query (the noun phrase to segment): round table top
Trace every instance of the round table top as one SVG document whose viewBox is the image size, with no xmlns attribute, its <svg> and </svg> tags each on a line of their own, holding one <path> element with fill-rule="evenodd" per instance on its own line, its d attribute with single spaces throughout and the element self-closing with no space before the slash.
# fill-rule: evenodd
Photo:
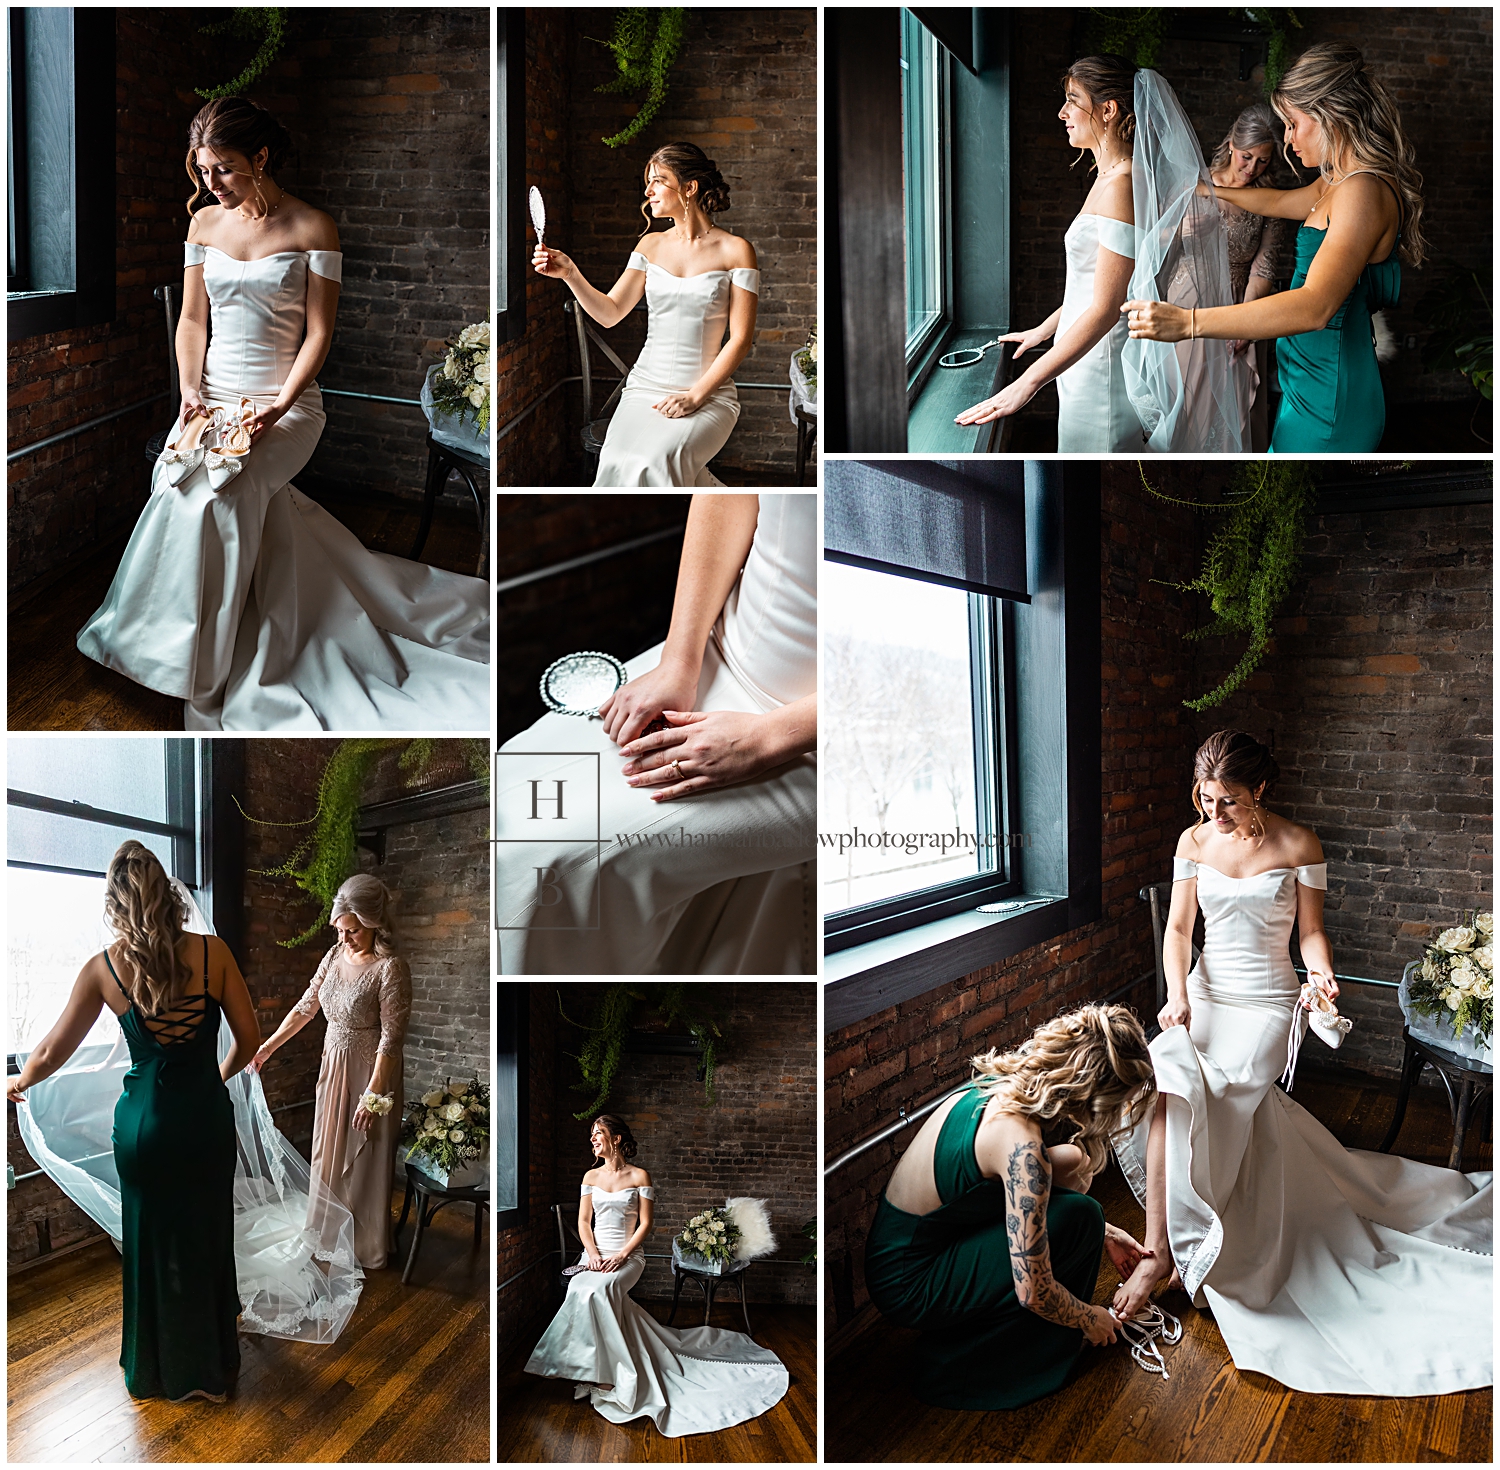
<svg viewBox="0 0 1500 1470">
<path fill-rule="evenodd" d="M 1403 1039 L 1427 1058 L 1432 1064 L 1478 1075 L 1490 1076 L 1493 1072 L 1492 1065 L 1477 1058 L 1464 1057 L 1449 1051 L 1428 1037 L 1413 1035 L 1408 1026 L 1403 1026 Z"/>
</svg>

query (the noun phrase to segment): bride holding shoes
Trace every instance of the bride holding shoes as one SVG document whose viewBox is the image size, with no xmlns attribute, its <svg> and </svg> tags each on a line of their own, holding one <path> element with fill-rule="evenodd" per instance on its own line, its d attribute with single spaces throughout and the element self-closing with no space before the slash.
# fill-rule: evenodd
<svg viewBox="0 0 1500 1470">
<path fill-rule="evenodd" d="M 343 263 L 333 219 L 278 187 L 272 175 L 290 147 L 290 134 L 270 113 L 241 97 L 205 105 L 190 125 L 187 169 L 194 186 L 176 345 L 182 401 L 175 432 L 153 471 L 151 492 L 104 602 L 77 636 L 82 653 L 148 688 L 182 699 L 187 730 L 484 729 L 489 725 L 487 583 L 373 551 L 290 482 L 311 458 L 326 423 L 316 376 L 331 345 Z M 218 202 L 193 213 L 206 185 Z"/>
</svg>

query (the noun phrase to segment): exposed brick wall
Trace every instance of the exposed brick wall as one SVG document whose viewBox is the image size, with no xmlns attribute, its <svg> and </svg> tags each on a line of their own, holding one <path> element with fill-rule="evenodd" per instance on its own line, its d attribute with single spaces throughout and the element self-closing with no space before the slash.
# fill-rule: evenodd
<svg viewBox="0 0 1500 1470">
<path fill-rule="evenodd" d="M 1330 867 L 1325 919 L 1338 972 L 1394 981 L 1434 933 L 1461 921 L 1464 910 L 1492 906 L 1492 537 L 1489 505 L 1317 516 L 1307 543 L 1304 574 L 1278 619 L 1274 649 L 1246 688 L 1196 725 L 1202 735 L 1230 724 L 1271 742 L 1282 773 L 1271 808 L 1317 831 Z M 1393 991 L 1350 986 L 1338 1003 L 1357 1023 L 1336 1056 L 1337 1063 L 1382 1075 L 1397 1075 L 1401 1056 L 1400 1015 Z M 1197 679 L 1210 689 L 1239 653 L 1216 640 L 1205 645 Z"/>
<path fill-rule="evenodd" d="M 528 1207 L 526 1224 L 500 1229 L 497 1236 L 497 1281 L 502 1285 L 557 1247 L 557 1236 L 551 1207 L 562 1197 L 557 1187 L 555 1143 L 557 1125 L 553 1113 L 559 1020 L 555 985 L 526 984 L 529 1010 L 529 1042 L 525 1064 L 529 1103 Z M 502 1359 L 522 1328 L 556 1298 L 556 1274 L 560 1264 L 555 1257 L 549 1263 L 537 1266 L 498 1294 L 497 1353 Z M 501 981 L 501 985 L 522 983 Z"/>
<path fill-rule="evenodd" d="M 553 197 L 548 195 L 549 239 L 571 255 L 592 284 L 606 290 L 616 281 L 641 233 L 642 175 L 650 153 L 665 142 L 684 140 L 703 146 L 730 184 L 732 207 L 717 221 L 756 246 L 762 277 L 754 347 L 734 376 L 745 382 L 784 383 L 791 353 L 803 344 L 816 316 L 816 10 L 810 9 L 692 9 L 664 108 L 634 141 L 612 150 L 601 143 L 636 113 L 637 99 L 596 91 L 615 75 L 611 53 L 590 39 L 611 34 L 613 11 L 563 11 L 562 39 L 568 48 L 566 114 L 558 118 L 557 79 L 549 68 L 537 76 L 537 127 L 563 122 L 565 138 L 546 137 L 538 182 L 556 178 L 564 226 L 553 236 Z M 787 473 L 795 461 L 795 434 L 783 395 L 751 390 L 741 395 L 741 417 L 720 458 L 738 471 Z M 512 401 L 516 410 L 562 373 L 552 343 L 567 288 L 539 280 L 548 289 L 527 299 L 548 324 L 537 349 L 546 355 L 548 381 L 538 383 L 518 364 Z M 554 474 L 558 466 L 551 436 L 559 420 L 549 401 L 546 429 L 532 431 L 536 454 L 530 462 L 511 457 L 516 484 L 570 482 L 524 478 L 532 467 Z M 579 396 L 563 389 L 568 413 L 562 466 L 574 484 L 586 469 L 577 446 Z M 634 361 L 645 338 L 645 315 L 639 312 L 608 332 L 607 341 L 628 364 Z M 567 372 L 577 372 L 576 347 L 569 347 Z M 613 369 L 596 353 L 596 369 L 612 377 Z M 533 11 L 528 11 L 528 62 L 532 51 Z M 528 117 L 528 169 L 533 119 Z M 566 145 L 566 163 L 555 156 Z"/>
<path fill-rule="evenodd" d="M 1299 10 L 1302 29 L 1293 32 L 1292 55 L 1324 40 L 1348 40 L 1360 46 L 1371 69 L 1393 90 L 1424 182 L 1424 227 L 1433 257 L 1451 257 L 1488 275 L 1493 235 L 1490 185 L 1475 160 L 1491 154 L 1492 14 L 1487 8 L 1452 8 L 1437 10 Z M 1057 79 L 1079 52 L 1078 11 L 1026 9 L 1012 12 L 1012 173 L 1016 193 L 1012 325 L 1019 329 L 1042 321 L 1062 300 L 1065 278 L 1062 236 L 1081 206 L 1092 179 L 1088 158 L 1075 167 L 1056 115 L 1062 101 Z M 1261 67 L 1245 82 L 1238 81 L 1238 45 L 1165 40 L 1156 69 L 1173 85 L 1209 157 L 1241 109 L 1264 95 Z M 1456 373 L 1420 374 L 1420 352 L 1403 350 L 1395 363 L 1382 369 L 1389 404 L 1468 397 L 1471 391 Z M 1403 269 L 1402 304 L 1388 315 L 1397 337 L 1423 332 L 1412 308 L 1432 279 L 1432 271 Z M 1056 388 L 1049 385 L 1027 406 L 1027 419 L 1057 418 Z"/>
<path fill-rule="evenodd" d="M 628 1121 L 640 1147 L 636 1163 L 648 1170 L 657 1191 L 655 1221 L 646 1251 L 669 1256 L 672 1238 L 699 1209 L 736 1195 L 766 1199 L 778 1242 L 774 1259 L 799 1260 L 806 1247 L 799 1230 L 817 1211 L 816 986 L 808 981 L 700 982 L 726 1017 L 716 1076 L 717 1104 L 708 1108 L 690 1057 L 627 1054 L 606 1108 Z M 555 1187 L 558 1202 L 576 1205 L 579 1181 L 594 1162 L 588 1144 L 588 1123 L 572 1117 L 591 1100 L 572 1086 L 581 1080 L 573 1059 L 583 1033 L 564 1023 L 557 1028 L 554 1075 Z M 812 1267 L 760 1263 L 751 1270 L 748 1295 L 754 1301 L 807 1304 L 816 1300 L 816 1278 Z M 555 1008 L 559 989 L 569 1018 L 586 1022 L 605 986 L 594 983 L 537 984 Z M 650 1260 L 635 1293 L 640 1299 L 671 1299 L 672 1285 L 669 1262 Z"/>
<path fill-rule="evenodd" d="M 278 182 L 335 218 L 345 259 L 337 328 L 320 383 L 328 388 L 416 399 L 428 364 L 440 357 L 447 339 L 489 314 L 490 98 L 489 11 L 482 7 L 399 8 L 355 7 L 292 10 L 287 51 L 252 94 L 292 131 L 296 149 Z M 412 497 L 420 494 L 426 469 L 425 418 L 419 408 L 326 397 L 328 423 L 308 470 L 324 479 Z"/>
<path fill-rule="evenodd" d="M 547 238 L 559 241 L 571 239 L 574 193 L 566 135 L 568 107 L 568 64 L 571 30 L 566 9 L 526 9 L 525 116 L 525 177 L 541 190 L 547 207 Z M 567 336 L 572 324 L 562 311 L 565 289 L 527 269 L 526 280 L 525 335 L 498 348 L 495 355 L 495 424 L 498 429 L 572 370 Z M 574 444 L 577 409 L 569 413 L 568 395 L 579 391 L 572 387 L 560 389 L 495 446 L 496 484 L 517 487 L 563 484 L 582 475 L 582 454 Z M 535 239 L 527 232 L 527 252 Z"/>
<path fill-rule="evenodd" d="M 121 8 L 117 13 L 116 250 L 116 315 L 109 323 L 42 335 L 9 344 L 7 382 L 8 449 L 16 449 L 168 389 L 165 313 L 151 295 L 155 285 L 181 279 L 181 242 L 188 224 L 182 206 L 189 191 L 182 164 L 186 126 L 197 100 L 180 88 L 201 66 L 192 28 L 181 25 L 180 12 Z M 143 453 L 149 437 L 170 421 L 174 406 L 164 399 L 9 466 L 8 567 L 12 593 L 89 547 L 129 529 L 144 502 L 151 474 Z"/>
</svg>

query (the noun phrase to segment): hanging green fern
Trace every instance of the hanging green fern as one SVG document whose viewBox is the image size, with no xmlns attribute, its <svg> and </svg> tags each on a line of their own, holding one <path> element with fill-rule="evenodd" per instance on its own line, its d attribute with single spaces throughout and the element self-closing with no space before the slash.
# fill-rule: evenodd
<svg viewBox="0 0 1500 1470">
<path fill-rule="evenodd" d="M 284 46 L 289 12 L 287 8 L 236 7 L 225 20 L 200 28 L 200 33 L 215 36 L 232 34 L 246 40 L 262 36 L 261 44 L 243 71 L 231 81 L 210 89 L 195 89 L 197 95 L 210 101 L 240 95 L 268 70 L 280 54 Z"/>
<path fill-rule="evenodd" d="M 628 7 L 617 10 L 612 39 L 597 42 L 612 51 L 619 75 L 595 89 L 604 93 L 645 92 L 639 110 L 622 131 L 601 141 L 613 149 L 633 140 L 659 112 L 667 93 L 670 70 L 676 60 L 685 29 L 685 8 Z"/>
<path fill-rule="evenodd" d="M 1197 713 L 1223 702 L 1241 688 L 1258 666 L 1273 633 L 1274 618 L 1299 572 L 1307 525 L 1316 493 L 1308 466 L 1302 462 L 1242 463 L 1221 504 L 1208 504 L 1178 499 L 1158 492 L 1146 481 L 1143 464 L 1140 469 L 1143 485 L 1156 498 L 1225 517 L 1208 544 L 1201 572 L 1191 582 L 1162 584 L 1209 597 L 1214 621 L 1184 635 L 1189 641 L 1244 632 L 1249 640 L 1240 661 L 1215 690 L 1183 704 Z"/>
<path fill-rule="evenodd" d="M 1168 12 L 1161 8 L 1115 9 L 1109 10 L 1090 8 L 1085 47 L 1093 54 L 1110 53 L 1123 56 L 1140 67 L 1153 67 L 1157 65 L 1162 41 L 1165 35 Z"/>
<path fill-rule="evenodd" d="M 1301 29 L 1301 23 L 1293 9 L 1252 8 L 1243 12 L 1267 34 L 1267 60 L 1265 65 L 1264 96 L 1269 98 L 1284 75 L 1289 62 L 1290 28 Z"/>
</svg>

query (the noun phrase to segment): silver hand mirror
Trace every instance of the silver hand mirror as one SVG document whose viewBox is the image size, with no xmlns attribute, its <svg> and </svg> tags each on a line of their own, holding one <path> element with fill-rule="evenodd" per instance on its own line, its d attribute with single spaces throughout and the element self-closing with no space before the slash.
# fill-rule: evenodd
<svg viewBox="0 0 1500 1470">
<path fill-rule="evenodd" d="M 980 362 L 988 350 L 1001 344 L 1004 338 L 997 338 L 977 348 L 961 349 L 941 356 L 938 365 L 944 368 L 961 368 L 970 366 Z"/>
<path fill-rule="evenodd" d="M 529 208 L 537 239 L 538 247 L 543 243 L 546 223 L 546 212 L 542 196 L 538 187 L 532 185 L 529 191 Z"/>
<path fill-rule="evenodd" d="M 540 681 L 540 694 L 549 709 L 559 713 L 597 719 L 599 707 L 627 681 L 625 666 L 611 655 L 592 650 L 563 656 L 547 668 Z"/>
</svg>

